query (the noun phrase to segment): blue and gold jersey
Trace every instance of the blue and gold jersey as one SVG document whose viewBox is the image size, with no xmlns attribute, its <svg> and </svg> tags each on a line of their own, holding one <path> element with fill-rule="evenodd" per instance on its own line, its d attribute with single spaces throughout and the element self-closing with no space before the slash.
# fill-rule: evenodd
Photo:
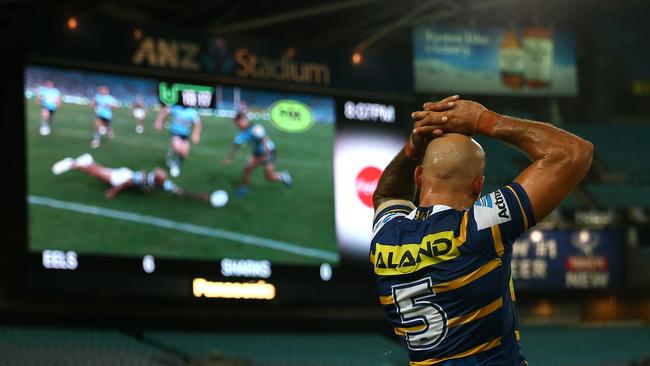
<svg viewBox="0 0 650 366">
<path fill-rule="evenodd" d="M 512 286 L 510 266 L 513 242 L 523 232 L 535 224 L 532 209 L 527 195 L 519 184 L 513 183 L 479 199 L 470 210 L 459 211 L 443 205 L 413 209 L 405 203 L 385 207 L 376 215 L 370 252 L 370 260 L 378 285 L 380 302 L 395 332 L 408 349 L 411 365 L 480 366 L 489 365 L 527 365 L 520 349 L 514 290 Z"/>
</svg>

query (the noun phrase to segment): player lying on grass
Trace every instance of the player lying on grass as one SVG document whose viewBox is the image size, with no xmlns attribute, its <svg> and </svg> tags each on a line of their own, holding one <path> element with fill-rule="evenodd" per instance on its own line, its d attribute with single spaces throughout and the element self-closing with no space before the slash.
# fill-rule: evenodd
<svg viewBox="0 0 650 366">
<path fill-rule="evenodd" d="M 274 143 L 268 136 L 263 126 L 256 124 L 251 124 L 245 113 L 240 112 L 234 117 L 234 122 L 239 131 L 235 136 L 231 150 L 224 160 L 224 164 L 231 164 L 236 153 L 243 144 L 250 144 L 252 151 L 244 168 L 241 184 L 238 189 L 238 194 L 242 196 L 247 193 L 251 174 L 259 164 L 264 164 L 264 173 L 267 180 L 283 182 L 286 187 L 291 187 L 292 179 L 288 171 L 276 172 L 274 163 L 276 158 L 276 148 Z"/>
<path fill-rule="evenodd" d="M 111 188 L 105 191 L 105 197 L 109 199 L 116 197 L 119 193 L 125 189 L 131 189 L 143 192 L 149 192 L 158 189 L 162 189 L 165 191 L 180 197 L 185 197 L 210 202 L 210 196 L 207 194 L 189 192 L 177 186 L 169 179 L 165 170 L 158 168 L 148 171 L 144 170 L 136 171 L 124 167 L 120 168 L 109 168 L 96 163 L 90 154 L 84 154 L 75 159 L 69 157 L 55 163 L 52 167 L 53 174 L 58 175 L 62 174 L 71 170 L 77 170 L 88 174 L 111 185 Z"/>
<path fill-rule="evenodd" d="M 472 365 L 516 366 L 528 365 L 521 351 L 510 267 L 513 243 L 520 235 L 554 210 L 585 176 L 592 162 L 593 144 L 551 125 L 504 116 L 488 110 L 480 104 L 453 96 L 436 103 L 425 103 L 424 110 L 413 113 L 415 128 L 406 145 L 385 169 L 373 197 L 375 215 L 370 255 L 382 305 L 395 333 L 407 348 L 412 365 Z M 513 182 L 483 197 L 485 154 L 481 146 L 469 136 L 478 134 L 498 140 L 523 150 L 533 161 Z M 412 203 L 415 188 L 419 188 L 419 208 Z"/>
<path fill-rule="evenodd" d="M 41 106 L 41 125 L 39 129 L 40 135 L 45 136 L 49 135 L 51 131 L 51 127 L 54 115 L 56 111 L 61 105 L 61 94 L 59 90 L 54 87 L 54 83 L 49 80 L 44 83 L 44 86 L 39 87 L 36 96 L 36 102 Z"/>
<path fill-rule="evenodd" d="M 170 147 L 167 154 L 167 163 L 171 177 L 179 177 L 181 162 L 189 156 L 190 146 L 190 138 L 192 144 L 199 145 L 202 127 L 201 120 L 197 110 L 193 108 L 176 105 L 171 107 L 166 106 L 162 108 L 157 117 L 155 123 L 155 128 L 160 131 L 163 127 L 163 123 L 168 117 L 171 118 L 171 126 L 169 130 L 171 136 L 170 141 Z"/>
</svg>

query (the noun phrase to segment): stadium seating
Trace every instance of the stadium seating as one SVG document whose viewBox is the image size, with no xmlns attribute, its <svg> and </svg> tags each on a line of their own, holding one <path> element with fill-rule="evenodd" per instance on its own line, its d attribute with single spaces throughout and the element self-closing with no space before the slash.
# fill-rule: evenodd
<svg viewBox="0 0 650 366">
<path fill-rule="evenodd" d="M 650 207 L 650 165 L 647 161 L 646 140 L 650 133 L 650 124 L 632 124 L 605 125 L 593 124 L 569 124 L 562 127 L 593 142 L 595 149 L 595 159 L 592 171 L 585 182 L 584 187 L 592 200 L 579 200 L 574 193 L 563 204 L 563 208 L 596 207 L 610 207 L 621 208 L 633 206 Z M 487 154 L 486 179 L 486 190 L 492 190 L 511 181 L 527 163 L 526 157 L 518 151 L 491 139 L 478 137 L 479 142 L 484 146 Z"/>
<path fill-rule="evenodd" d="M 302 365 L 321 366 L 384 366 L 403 365 L 407 363 L 406 354 L 394 338 L 389 338 L 376 334 L 347 334 L 326 333 L 322 334 L 185 332 L 153 331 L 143 333 L 140 338 L 114 330 L 99 330 L 22 327 L 0 327 L 0 365 L 23 366 L 94 365 L 173 366 L 187 365 L 188 360 L 206 360 L 217 355 L 236 361 L 222 364 L 234 365 L 297 366 Z M 579 328 L 559 327 L 523 327 L 522 332 L 522 345 L 531 365 L 575 366 L 623 366 L 640 365 L 650 357 L 650 327 L 583 327 Z M 612 340 L 625 340 L 612 347 Z"/>
<path fill-rule="evenodd" d="M 163 365 L 170 366 L 181 365 L 179 356 L 174 355 L 157 349 L 115 330 L 74 330 L 54 328 L 8 327 L 0 327 L 0 366 L 68 366 L 72 365 L 103 366 L 117 365 L 128 366 Z"/>
</svg>

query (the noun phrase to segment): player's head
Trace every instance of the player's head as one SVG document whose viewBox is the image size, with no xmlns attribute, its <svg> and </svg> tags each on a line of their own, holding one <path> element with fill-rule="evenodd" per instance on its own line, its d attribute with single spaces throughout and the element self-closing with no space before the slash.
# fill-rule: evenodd
<svg viewBox="0 0 650 366">
<path fill-rule="evenodd" d="M 164 170 L 158 167 L 157 167 L 153 169 L 154 175 L 154 182 L 157 187 L 161 187 L 165 184 L 164 183 L 168 178 L 167 172 Z"/>
<path fill-rule="evenodd" d="M 245 113 L 240 112 L 235 116 L 234 121 L 236 125 L 239 129 L 246 129 L 250 125 L 250 121 Z"/>
<path fill-rule="evenodd" d="M 49 88 L 53 88 L 54 87 L 54 83 L 50 80 L 46 80 L 48 81 L 45 81 L 44 85 Z"/>
<path fill-rule="evenodd" d="M 484 184 L 485 153 L 479 143 L 467 135 L 449 133 L 435 139 L 429 143 L 422 164 L 415 170 L 415 180 L 422 194 L 443 194 L 461 198 L 472 203 L 479 197 Z"/>
<path fill-rule="evenodd" d="M 109 88 L 106 86 L 99 86 L 97 90 L 98 90 L 98 93 L 104 95 L 108 95 L 109 93 Z"/>
</svg>

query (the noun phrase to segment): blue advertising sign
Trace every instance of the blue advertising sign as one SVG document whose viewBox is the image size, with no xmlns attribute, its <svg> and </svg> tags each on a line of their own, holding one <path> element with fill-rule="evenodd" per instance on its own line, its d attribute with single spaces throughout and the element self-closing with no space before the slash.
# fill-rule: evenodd
<svg viewBox="0 0 650 366">
<path fill-rule="evenodd" d="M 513 280 L 517 289 L 544 289 L 548 290 L 567 289 L 609 289 L 621 287 L 623 278 L 623 235 L 620 231 L 608 230 L 534 230 L 525 234 L 514 243 L 511 267 Z"/>
<path fill-rule="evenodd" d="M 495 29 L 451 28 L 441 27 L 416 27 L 413 34 L 414 48 L 414 83 L 416 92 L 426 92 L 517 95 L 570 96 L 577 94 L 575 50 L 575 38 L 571 34 L 556 32 L 549 28 Z"/>
</svg>

